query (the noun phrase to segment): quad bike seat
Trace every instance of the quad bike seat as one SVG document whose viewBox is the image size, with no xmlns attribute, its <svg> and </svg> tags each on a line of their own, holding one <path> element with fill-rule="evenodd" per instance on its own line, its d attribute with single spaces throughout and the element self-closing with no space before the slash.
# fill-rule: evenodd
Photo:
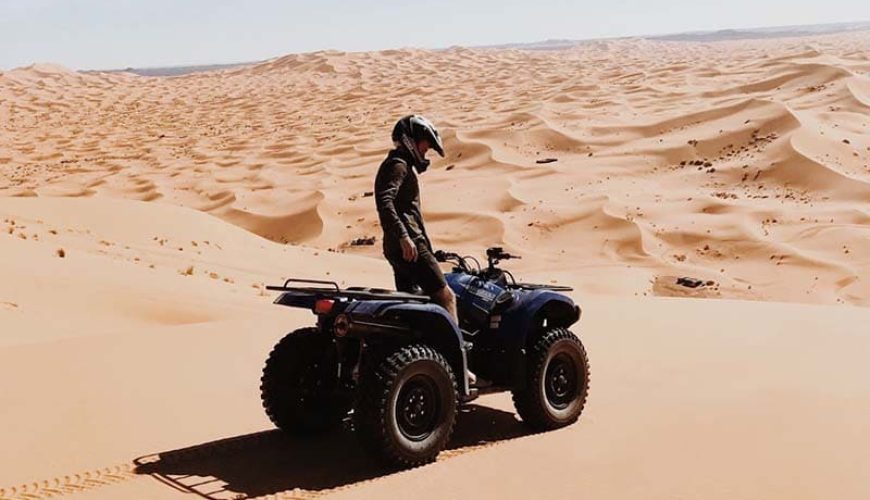
<svg viewBox="0 0 870 500">
<path fill-rule="evenodd" d="M 345 289 L 351 291 L 356 291 L 369 293 L 386 294 L 391 294 L 410 293 L 416 295 L 425 295 L 419 287 L 416 287 L 416 289 L 411 291 L 404 292 L 396 290 L 372 287 L 352 286 Z"/>
</svg>

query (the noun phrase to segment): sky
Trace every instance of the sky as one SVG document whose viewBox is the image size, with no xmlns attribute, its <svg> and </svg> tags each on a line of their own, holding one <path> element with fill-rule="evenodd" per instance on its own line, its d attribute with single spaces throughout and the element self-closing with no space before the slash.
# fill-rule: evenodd
<svg viewBox="0 0 870 500">
<path fill-rule="evenodd" d="M 870 21 L 870 0 L 745 0 L 715 1 L 656 0 L 534 1 L 490 0 L 369 0 L 355 1 L 315 0 L 303 2 L 292 0 L 0 0 L 0 70 L 37 63 L 55 63 L 74 69 L 115 69 L 255 61 L 286 54 L 329 49 L 363 51 L 405 47 L 437 48 L 540 41 L 548 39 L 582 39 L 661 34 L 688 31 L 858 21 Z"/>
</svg>

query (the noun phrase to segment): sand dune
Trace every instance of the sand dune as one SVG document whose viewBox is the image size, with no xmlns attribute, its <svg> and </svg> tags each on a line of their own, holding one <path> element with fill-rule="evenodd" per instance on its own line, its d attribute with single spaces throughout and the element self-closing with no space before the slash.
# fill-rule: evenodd
<svg viewBox="0 0 870 500">
<path fill-rule="evenodd" d="M 515 418 L 508 395 L 486 396 L 462 415 L 449 450 L 432 466 L 396 475 L 370 462 L 348 430 L 320 439 L 292 440 L 272 431 L 258 404 L 258 376 L 265 354 L 284 332 L 311 321 L 308 313 L 273 306 L 260 285 L 288 274 L 311 277 L 328 273 L 356 283 L 388 286 L 388 272 L 383 261 L 273 243 L 198 211 L 159 203 L 109 199 L 7 198 L 0 202 L 0 214 L 17 235 L 0 238 L 3 253 L 0 316 L 5 331 L 0 346 L 0 375 L 8 381 L 2 396 L 3 453 L 0 463 L 0 498 L 43 498 L 75 494 L 82 498 L 179 498 L 182 490 L 216 498 L 257 497 L 306 498 L 328 493 L 369 497 L 436 497 L 471 494 L 515 498 L 566 498 L 581 490 L 602 498 L 671 498 L 675 496 L 795 498 L 861 498 L 870 492 L 863 473 L 870 464 L 866 404 L 868 393 L 864 355 L 870 347 L 864 326 L 870 318 L 865 308 L 677 299 L 603 299 L 576 293 L 586 312 L 578 330 L 593 357 L 594 397 L 580 423 L 552 434 L 530 435 Z"/>
<path fill-rule="evenodd" d="M 867 330 L 870 295 L 870 44 L 866 32 L 808 38 L 698 43 L 633 40 L 600 41 L 553 52 L 506 49 L 393 50 L 371 53 L 323 52 L 285 56 L 251 66 L 165 78 L 78 72 L 43 63 L 0 73 L 0 373 L 6 382 L 0 397 L 0 497 L 179 498 L 185 490 L 214 498 L 343 496 L 449 497 L 472 494 L 513 498 L 590 496 L 594 498 L 863 498 L 869 496 Z M 375 169 L 387 150 L 393 121 L 408 112 L 424 113 L 442 128 L 447 152 L 422 178 L 424 212 L 436 247 L 475 254 L 496 243 L 525 258 L 510 267 L 520 279 L 571 284 L 585 312 L 579 328 L 593 365 L 592 396 L 580 423 L 555 433 L 528 436 L 504 395 L 487 397 L 463 415 L 449 451 L 433 466 L 395 475 L 370 463 L 346 430 L 319 441 L 294 441 L 271 431 L 257 399 L 262 359 L 282 333 L 310 323 L 310 314 L 273 306 L 262 286 L 290 276 L 333 279 L 344 285 L 391 286 L 392 278 L 380 255 L 380 232 L 371 194 Z M 712 283 L 696 290 L 674 284 L 683 275 Z M 374 246 L 350 244 L 362 237 L 376 237 Z"/>
<path fill-rule="evenodd" d="M 653 294 L 659 277 L 692 273 L 721 282 L 723 297 L 868 305 L 868 231 L 849 214 L 866 211 L 870 196 L 867 141 L 868 71 L 866 36 L 856 33 L 821 37 L 701 44 L 630 40 L 581 45 L 570 50 L 530 52 L 512 49 L 393 50 L 374 53 L 324 52 L 286 56 L 252 66 L 171 78 L 139 77 L 127 74 L 79 74 L 54 65 L 36 65 L 0 75 L 0 116 L 11 139 L 0 147 L 0 193 L 9 196 L 94 196 L 164 202 L 198 209 L 272 240 L 377 257 L 379 245 L 350 247 L 351 239 L 379 235 L 368 192 L 374 168 L 389 145 L 387 135 L 394 118 L 409 111 L 423 112 L 443 127 L 448 153 L 425 177 L 425 204 L 437 221 L 436 243 L 472 252 L 487 244 L 482 238 L 467 239 L 458 235 L 483 234 L 519 253 L 535 254 L 524 266 L 560 258 L 595 266 L 632 265 L 642 269 L 647 279 L 617 287 L 619 294 Z M 584 212 L 603 194 L 609 198 L 607 213 L 637 228 L 633 251 L 613 250 L 608 242 L 623 240 L 622 224 L 581 226 L 551 223 L 549 214 Z M 820 246 L 811 239 L 785 241 L 763 221 L 802 229 L 828 227 L 844 233 L 845 240 L 817 259 L 830 263 L 821 270 L 790 263 Z M 699 254 L 705 246 L 719 245 L 723 234 L 759 243 L 712 263 Z M 578 274 L 580 289 L 598 289 L 597 276 Z M 780 266 L 771 266 L 772 248 L 789 256 Z M 545 227 L 547 245 L 539 245 L 534 227 Z M 836 283 L 855 279 L 847 294 Z M 545 165 L 535 161 L 547 158 L 559 160 Z M 687 230 L 699 237 L 680 238 Z"/>
</svg>

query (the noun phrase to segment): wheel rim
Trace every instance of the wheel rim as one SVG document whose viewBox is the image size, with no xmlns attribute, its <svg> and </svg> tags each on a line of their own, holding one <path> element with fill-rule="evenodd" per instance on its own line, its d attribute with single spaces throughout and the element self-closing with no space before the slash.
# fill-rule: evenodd
<svg viewBox="0 0 870 500">
<path fill-rule="evenodd" d="M 545 379 L 545 389 L 547 400 L 555 409 L 562 410 L 568 407 L 575 398 L 577 393 L 578 379 L 576 368 L 571 357 L 564 353 L 560 353 L 552 358 L 547 368 Z"/>
<path fill-rule="evenodd" d="M 320 364 L 315 362 L 313 365 L 304 367 L 297 375 L 293 386 L 299 399 L 300 403 L 305 403 L 314 398 L 320 389 L 322 382 L 320 375 Z"/>
<path fill-rule="evenodd" d="M 437 424 L 440 413 L 440 401 L 438 397 L 438 391 L 434 381 L 429 377 L 422 375 L 415 375 L 406 382 L 401 389 L 397 399 L 396 410 L 396 419 L 400 432 L 407 438 L 414 441 L 421 441 L 427 438 L 434 430 Z"/>
</svg>

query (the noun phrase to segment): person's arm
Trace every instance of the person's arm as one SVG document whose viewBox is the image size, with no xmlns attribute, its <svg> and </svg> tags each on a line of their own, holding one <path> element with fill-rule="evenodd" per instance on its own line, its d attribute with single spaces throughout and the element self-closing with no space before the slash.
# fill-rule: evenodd
<svg viewBox="0 0 870 500">
<path fill-rule="evenodd" d="M 399 188 L 408 172 L 408 166 L 402 162 L 395 161 L 387 164 L 378 173 L 375 184 L 375 199 L 380 222 L 385 234 L 395 238 L 400 242 L 403 258 L 407 261 L 416 261 L 418 255 L 416 246 L 411 239 L 395 207 L 395 201 Z"/>
<path fill-rule="evenodd" d="M 410 237 L 399 216 L 395 206 L 395 201 L 399 188 L 408 172 L 408 168 L 403 162 L 393 161 L 383 166 L 377 175 L 375 189 L 375 198 L 379 219 L 385 234 L 399 240 Z"/>
</svg>

